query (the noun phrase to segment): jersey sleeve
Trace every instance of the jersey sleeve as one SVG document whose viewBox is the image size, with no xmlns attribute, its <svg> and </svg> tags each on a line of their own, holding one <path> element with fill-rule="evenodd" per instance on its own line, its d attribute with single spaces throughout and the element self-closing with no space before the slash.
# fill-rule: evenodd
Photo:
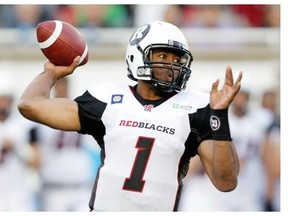
<svg viewBox="0 0 288 216">
<path fill-rule="evenodd" d="M 183 179 L 186 175 L 188 171 L 189 167 L 190 159 L 193 157 L 198 154 L 198 148 L 201 142 L 208 139 L 212 139 L 212 130 L 211 130 L 209 121 L 210 115 L 210 106 L 208 103 L 208 105 L 202 108 L 197 109 L 195 113 L 193 113 L 189 114 L 190 130 L 191 128 L 191 130 L 187 139 L 185 143 L 185 150 L 181 158 L 179 166 L 180 167 L 179 175 L 180 179 Z"/>
<path fill-rule="evenodd" d="M 102 140 L 105 134 L 105 127 L 101 119 L 103 113 L 106 108 L 107 104 L 97 99 L 90 94 L 88 90 L 84 94 L 76 98 L 75 99 L 78 105 L 78 113 L 80 121 L 81 127 L 80 131 L 78 131 L 79 133 L 92 135 L 99 144 L 102 143 Z"/>
<path fill-rule="evenodd" d="M 206 140 L 211 139 L 213 138 L 212 134 L 212 130 L 210 126 L 210 106 L 209 104 L 205 107 L 197 110 L 196 114 L 190 120 L 192 127 L 190 127 L 196 129 L 199 133 L 198 132 L 199 145 L 202 141 Z M 194 124 L 195 121 L 198 124 Z M 195 118 L 195 120 L 192 119 Z"/>
<path fill-rule="evenodd" d="M 195 156 L 198 152 L 198 148 L 201 142 L 205 140 L 212 139 L 212 130 L 211 130 L 209 121 L 210 115 L 210 106 L 209 104 L 203 108 L 199 108 L 195 113 L 191 114 L 189 114 L 189 118 L 191 131 L 185 144 L 187 152 L 183 154 L 187 154 L 188 158 L 189 159 Z"/>
</svg>

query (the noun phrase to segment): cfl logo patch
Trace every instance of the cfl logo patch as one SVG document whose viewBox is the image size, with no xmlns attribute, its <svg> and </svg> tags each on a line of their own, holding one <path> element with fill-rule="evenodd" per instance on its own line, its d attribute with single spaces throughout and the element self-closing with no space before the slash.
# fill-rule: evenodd
<svg viewBox="0 0 288 216">
<path fill-rule="evenodd" d="M 213 131 L 217 131 L 220 127 L 221 124 L 219 118 L 217 116 L 213 115 L 210 117 L 210 126 Z"/>
<path fill-rule="evenodd" d="M 118 95 L 117 93 L 116 95 L 112 95 L 111 102 L 111 104 L 120 103 L 124 102 L 123 101 L 123 97 L 125 97 L 121 94 Z"/>
</svg>

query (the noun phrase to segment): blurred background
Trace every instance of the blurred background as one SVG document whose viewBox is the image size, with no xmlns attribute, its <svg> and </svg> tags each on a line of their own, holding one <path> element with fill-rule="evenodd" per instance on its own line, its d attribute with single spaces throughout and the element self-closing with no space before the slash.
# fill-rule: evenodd
<svg viewBox="0 0 288 216">
<path fill-rule="evenodd" d="M 124 59 L 127 42 L 135 28 L 153 20 L 164 20 L 175 24 L 183 30 L 188 40 L 190 48 L 195 60 L 192 65 L 193 72 L 190 83 L 191 87 L 209 90 L 211 81 L 223 77 L 226 65 L 230 64 L 236 74 L 243 69 L 245 73 L 243 84 L 246 88 L 253 88 L 252 97 L 256 99 L 268 88 L 277 90 L 279 86 L 280 69 L 279 65 L 280 49 L 280 5 L 256 5 L 0 5 L 0 22 L 1 34 L 0 47 L 1 73 L 7 72 L 20 92 L 34 74 L 39 72 L 45 59 L 38 46 L 35 33 L 35 26 L 42 21 L 52 19 L 57 19 L 71 23 L 80 30 L 89 46 L 90 62 L 84 67 L 79 69 L 76 76 L 70 77 L 78 83 L 72 81 L 73 91 L 83 91 L 82 86 L 86 87 L 89 83 L 105 79 L 112 80 L 127 80 L 125 76 L 126 68 Z M 20 80 L 19 73 L 26 73 Z M 112 60 L 114 64 L 106 64 Z M 77 75 L 82 76 L 80 81 Z M 21 72 L 16 68 L 21 67 Z M 14 60 L 18 64 L 13 64 Z"/>
<path fill-rule="evenodd" d="M 169 21 L 182 29 L 187 38 L 194 61 L 192 65 L 192 74 L 187 88 L 193 88 L 209 92 L 212 82 L 219 78 L 223 82 L 226 66 L 231 65 L 236 77 L 240 70 L 244 72 L 242 89 L 249 93 L 249 99 L 245 104 L 245 110 L 251 111 L 251 119 L 260 123 L 254 126 L 261 129 L 253 155 L 259 157 L 265 181 L 261 182 L 261 192 L 257 192 L 257 205 L 242 207 L 231 205 L 230 211 L 280 211 L 280 173 L 274 173 L 278 168 L 271 164 L 271 157 L 275 164 L 279 155 L 276 148 L 280 135 L 274 127 L 280 117 L 280 5 L 251 5 L 175 5 L 34 5 L 0 5 L 0 116 L 0 158 L 0 211 L 88 211 L 88 202 L 97 167 L 99 166 L 99 149 L 94 141 L 86 137 L 83 140 L 82 148 L 75 144 L 87 157 L 89 165 L 85 173 L 70 175 L 73 180 L 77 175 L 87 176 L 77 182 L 63 180 L 63 176 L 53 173 L 59 178 L 45 179 L 45 161 L 58 160 L 65 170 L 72 166 L 73 158 L 77 157 L 74 151 L 71 157 L 60 154 L 57 159 L 45 159 L 47 149 L 43 143 L 43 132 L 39 125 L 26 121 L 18 113 L 16 105 L 23 90 L 32 79 L 43 70 L 43 65 L 46 61 L 37 44 L 35 29 L 38 23 L 47 20 L 55 19 L 69 22 L 78 28 L 87 42 L 89 49 L 89 63 L 77 69 L 73 75 L 68 77 L 69 97 L 73 98 L 85 91 L 88 86 L 95 85 L 99 82 L 123 82 L 135 84 L 126 77 L 125 53 L 128 40 L 136 28 L 153 20 Z M 206 210 L 210 209 L 193 209 L 184 192 L 184 203 L 181 207 L 183 211 Z M 220 206 L 214 206 L 214 211 L 220 210 Z M 262 119 L 270 119 L 270 115 L 272 119 L 263 123 Z M 250 140 L 244 146 L 252 146 Z M 54 163 L 51 169 L 56 168 L 58 164 Z M 269 111 L 269 117 L 262 110 Z M 48 154 L 56 154 L 50 149 Z M 248 150 L 243 151 L 243 159 Z M 56 196 L 58 201 L 51 202 Z M 59 164 L 59 173 L 63 173 Z M 268 148 L 269 157 L 265 156 Z M 80 184 L 83 191 L 79 192 Z M 51 143 L 59 142 L 54 139 Z M 187 181 L 188 186 L 192 180 Z M 43 194 L 50 195 L 45 198 Z"/>
</svg>

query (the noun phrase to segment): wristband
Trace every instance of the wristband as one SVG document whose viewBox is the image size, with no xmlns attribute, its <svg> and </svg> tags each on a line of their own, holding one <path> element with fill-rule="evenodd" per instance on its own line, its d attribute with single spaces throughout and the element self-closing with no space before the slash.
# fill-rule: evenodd
<svg viewBox="0 0 288 216">
<path fill-rule="evenodd" d="M 210 109 L 210 115 L 211 113 L 210 120 L 210 126 L 212 130 L 213 136 L 213 140 L 224 141 L 232 141 L 232 140 L 229 127 L 228 116 L 228 108 L 226 109 L 218 110 Z"/>
</svg>

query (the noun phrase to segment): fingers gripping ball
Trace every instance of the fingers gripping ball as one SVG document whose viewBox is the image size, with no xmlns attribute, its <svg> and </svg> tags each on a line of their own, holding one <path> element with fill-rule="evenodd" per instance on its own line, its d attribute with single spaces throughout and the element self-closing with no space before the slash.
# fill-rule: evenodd
<svg viewBox="0 0 288 216">
<path fill-rule="evenodd" d="M 68 23 L 62 21 L 54 20 L 50 20 L 39 23 L 37 26 L 36 32 L 38 43 L 43 54 L 54 64 L 60 66 L 67 66 L 71 64 L 76 56 L 81 56 L 79 63 L 79 66 L 86 64 L 89 58 L 88 47 L 84 39 L 79 31 L 75 27 Z"/>
</svg>

